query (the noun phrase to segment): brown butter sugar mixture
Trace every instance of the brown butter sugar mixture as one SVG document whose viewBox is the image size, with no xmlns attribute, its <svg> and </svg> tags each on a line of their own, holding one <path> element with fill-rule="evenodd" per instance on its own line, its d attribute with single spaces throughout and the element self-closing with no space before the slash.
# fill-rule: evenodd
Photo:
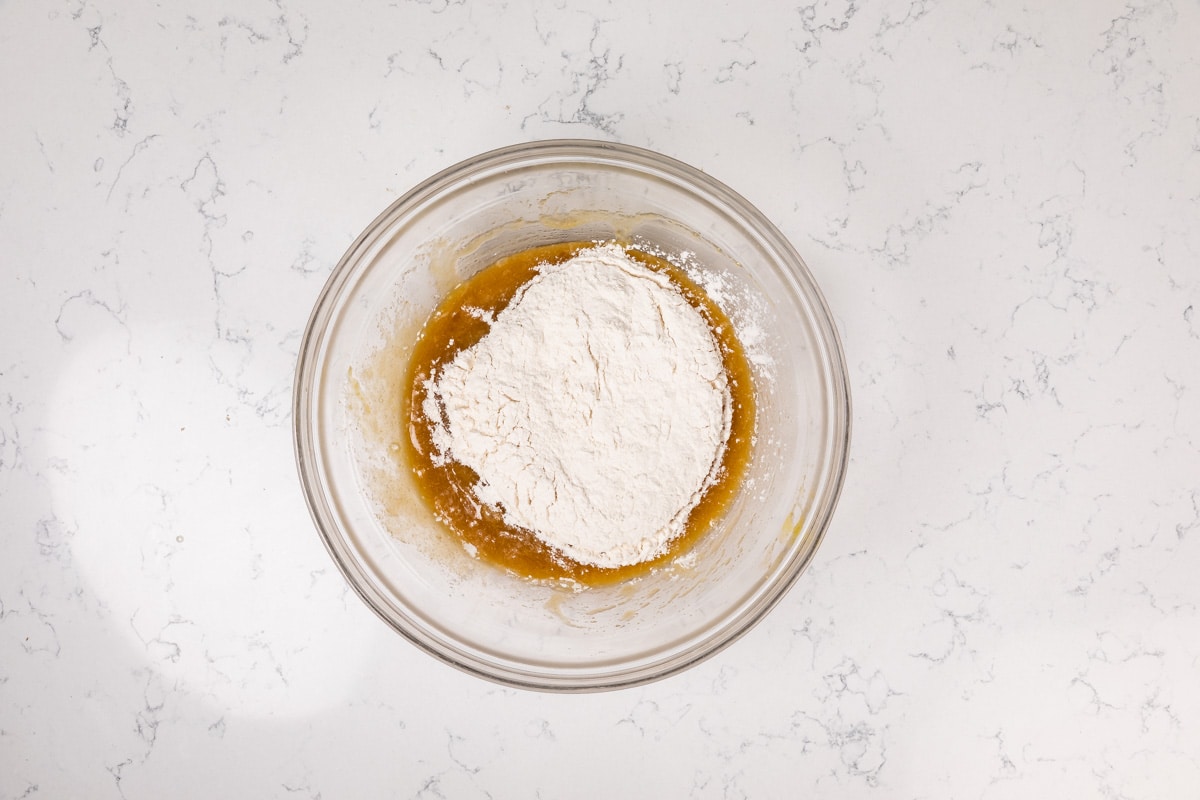
<svg viewBox="0 0 1200 800">
<path fill-rule="evenodd" d="M 475 488 L 480 477 L 470 468 L 451 458 L 443 458 L 435 441 L 440 420 L 429 392 L 442 368 L 489 333 L 494 317 L 506 308 L 522 288 L 539 274 L 539 266 L 564 264 L 570 270 L 578 253 L 596 247 L 595 242 L 578 242 L 535 248 L 502 259 L 456 287 L 430 316 L 416 342 L 404 384 L 401 413 L 409 433 L 406 453 L 422 497 L 440 520 L 458 536 L 469 550 L 483 559 L 533 579 L 573 579 L 586 584 L 606 583 L 640 574 L 680 554 L 712 527 L 735 495 L 750 457 L 755 415 L 753 385 L 749 365 L 726 314 L 681 270 L 668 261 L 627 246 L 623 251 L 638 264 L 668 278 L 671 286 L 704 318 L 718 347 L 730 398 L 731 414 L 729 431 L 717 470 L 688 516 L 681 532 L 657 558 L 617 567 L 603 567 L 577 562 L 543 541 L 534 532 L 508 523 L 502 509 L 478 501 Z"/>
</svg>

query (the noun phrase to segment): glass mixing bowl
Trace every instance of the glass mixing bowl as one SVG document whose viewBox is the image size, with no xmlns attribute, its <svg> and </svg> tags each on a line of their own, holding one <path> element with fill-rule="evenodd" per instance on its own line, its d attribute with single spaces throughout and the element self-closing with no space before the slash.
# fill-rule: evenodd
<svg viewBox="0 0 1200 800">
<path fill-rule="evenodd" d="M 313 518 L 331 555 L 355 591 L 390 626 L 438 658 L 469 672 L 510 685 L 562 692 L 637 685 L 678 672 L 715 653 L 749 630 L 778 602 L 810 562 L 828 526 L 844 479 L 848 455 L 850 404 L 844 359 L 834 324 L 808 269 L 780 232 L 741 196 L 692 167 L 647 150 L 593 141 L 549 141 L 513 146 L 482 154 L 432 177 L 394 203 L 351 245 L 319 296 L 301 344 L 294 394 L 295 447 L 300 476 Z M 472 557 L 435 518 L 418 495 L 404 455 L 398 397 L 411 346 L 427 316 L 454 285 L 503 256 L 545 243 L 616 238 L 639 243 L 683 263 L 731 318 L 754 366 L 758 431 L 746 479 L 718 525 L 683 553 L 647 574 L 610 585 L 586 588 L 563 582 L 533 582 Z"/>
</svg>

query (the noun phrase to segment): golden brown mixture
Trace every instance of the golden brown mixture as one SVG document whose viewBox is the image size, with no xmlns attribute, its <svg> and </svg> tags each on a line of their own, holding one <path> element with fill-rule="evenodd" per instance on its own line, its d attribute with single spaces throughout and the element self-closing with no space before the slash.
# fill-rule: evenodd
<svg viewBox="0 0 1200 800">
<path fill-rule="evenodd" d="M 732 399 L 732 417 L 730 431 L 717 477 L 689 516 L 683 534 L 673 540 L 665 553 L 649 561 L 611 569 L 577 563 L 541 541 L 533 532 L 507 525 L 500 511 L 478 503 L 471 490 L 478 478 L 472 469 L 454 461 L 436 458 L 433 423 L 423 412 L 429 379 L 459 352 L 478 343 L 489 331 L 489 319 L 504 309 L 522 286 L 536 276 L 539 265 L 563 263 L 596 243 L 576 242 L 531 249 L 497 261 L 454 289 L 428 319 L 415 345 L 403 392 L 401 413 L 409 433 L 406 453 L 422 497 L 441 520 L 483 559 L 532 579 L 573 579 L 590 585 L 633 577 L 678 555 L 711 528 L 736 493 L 750 457 L 755 412 L 753 386 L 749 364 L 727 316 L 684 272 L 665 260 L 628 247 L 628 255 L 653 270 L 666 274 L 710 326 L 718 343 Z"/>
</svg>

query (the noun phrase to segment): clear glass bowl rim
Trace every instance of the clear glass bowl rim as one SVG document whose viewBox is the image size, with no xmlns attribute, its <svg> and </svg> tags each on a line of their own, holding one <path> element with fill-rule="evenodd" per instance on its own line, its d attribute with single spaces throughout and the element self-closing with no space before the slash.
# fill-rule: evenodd
<svg viewBox="0 0 1200 800">
<path fill-rule="evenodd" d="M 811 563 L 830 524 L 844 485 L 849 458 L 852 414 L 848 374 L 840 337 L 825 299 L 800 255 L 777 227 L 743 196 L 701 170 L 658 152 L 626 144 L 584 139 L 553 139 L 509 145 L 472 156 L 429 177 L 395 200 L 364 229 L 337 263 L 315 301 L 300 344 L 293 388 L 293 442 L 297 470 L 310 514 L 328 552 L 354 592 L 387 625 L 426 652 L 456 668 L 485 679 L 517 688 L 562 692 L 599 691 L 637 686 L 677 674 L 715 655 L 749 632 L 781 601 Z M 324 481 L 318 476 L 317 451 L 310 422 L 319 342 L 329 329 L 337 299 L 354 274 L 363 253 L 398 220 L 478 174 L 529 165 L 572 163 L 620 166 L 671 181 L 689 191 L 703 193 L 734 212 L 740 222 L 782 256 L 777 266 L 786 269 L 813 307 L 830 372 L 832 444 L 831 471 L 822 482 L 820 495 L 814 498 L 810 542 L 778 575 L 782 576 L 752 606 L 720 626 L 716 635 L 700 637 L 693 646 L 662 663 L 581 676 L 548 674 L 499 664 L 483 663 L 404 624 L 383 608 L 368 589 L 369 582 L 357 575 L 358 567 L 345 557 Z"/>
</svg>

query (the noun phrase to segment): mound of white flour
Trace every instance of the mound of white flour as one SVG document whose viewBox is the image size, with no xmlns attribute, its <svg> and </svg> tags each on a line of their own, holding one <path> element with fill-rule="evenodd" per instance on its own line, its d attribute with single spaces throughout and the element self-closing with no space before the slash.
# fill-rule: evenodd
<svg viewBox="0 0 1200 800">
<path fill-rule="evenodd" d="M 423 411 L 434 423 L 434 443 L 440 456 L 468 465 L 479 477 L 474 492 L 480 502 L 500 509 L 507 524 L 526 529 L 576 562 L 606 567 L 634 564 L 658 556 L 683 529 L 688 517 L 719 470 L 731 424 L 732 402 L 719 347 L 707 322 L 668 278 L 631 259 L 618 245 L 591 247 L 562 264 L 543 266 L 494 320 L 487 334 L 430 377 Z"/>
</svg>

